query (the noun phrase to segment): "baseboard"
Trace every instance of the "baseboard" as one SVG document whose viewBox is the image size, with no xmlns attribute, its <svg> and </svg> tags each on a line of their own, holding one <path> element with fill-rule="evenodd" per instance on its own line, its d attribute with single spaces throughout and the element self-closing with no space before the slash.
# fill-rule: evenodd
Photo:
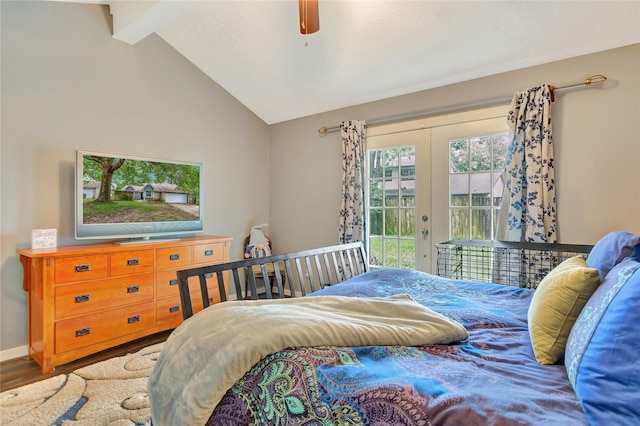
<svg viewBox="0 0 640 426">
<path fill-rule="evenodd" d="M 6 350 L 0 351 L 0 362 L 2 362 L 17 358 L 24 357 L 28 356 L 28 345 L 21 346 L 12 348 Z"/>
</svg>

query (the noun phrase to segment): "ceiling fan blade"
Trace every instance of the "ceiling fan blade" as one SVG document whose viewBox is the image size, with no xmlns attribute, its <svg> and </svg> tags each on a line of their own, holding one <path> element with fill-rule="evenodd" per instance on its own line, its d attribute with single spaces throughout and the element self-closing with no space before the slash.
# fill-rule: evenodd
<svg viewBox="0 0 640 426">
<path fill-rule="evenodd" d="M 301 34 L 309 34 L 317 32 L 319 29 L 319 23 L 318 0 L 299 0 L 300 30 Z"/>
</svg>

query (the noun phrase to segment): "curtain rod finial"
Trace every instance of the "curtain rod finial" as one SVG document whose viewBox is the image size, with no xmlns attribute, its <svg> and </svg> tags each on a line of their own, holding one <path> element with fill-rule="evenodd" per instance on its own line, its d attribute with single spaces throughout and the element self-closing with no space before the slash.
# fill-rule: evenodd
<svg viewBox="0 0 640 426">
<path fill-rule="evenodd" d="M 585 80 L 585 85 L 598 85 L 604 83 L 607 79 L 607 77 L 603 75 L 598 74 L 587 77 Z"/>
</svg>

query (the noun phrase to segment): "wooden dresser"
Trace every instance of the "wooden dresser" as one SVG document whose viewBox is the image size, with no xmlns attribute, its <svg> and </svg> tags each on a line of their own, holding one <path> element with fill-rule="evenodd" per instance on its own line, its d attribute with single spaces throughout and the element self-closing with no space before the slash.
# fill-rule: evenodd
<svg viewBox="0 0 640 426">
<path fill-rule="evenodd" d="M 129 341 L 178 326 L 183 318 L 181 310 L 176 271 L 194 266 L 228 262 L 232 237 L 196 236 L 169 242 L 150 242 L 122 245 L 111 243 L 58 247 L 50 249 L 17 249 L 24 272 L 23 289 L 28 292 L 29 354 L 41 367 L 43 374 L 53 371 L 56 366 Z M 209 281 L 210 303 L 220 302 L 216 276 L 210 276 Z M 192 299 L 195 310 L 202 310 L 202 300 L 198 301 L 199 285 L 194 282 Z"/>
</svg>

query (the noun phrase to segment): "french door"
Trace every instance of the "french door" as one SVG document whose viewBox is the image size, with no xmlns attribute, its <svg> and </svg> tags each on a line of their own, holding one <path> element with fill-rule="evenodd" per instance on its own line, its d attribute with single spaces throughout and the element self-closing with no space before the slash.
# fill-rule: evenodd
<svg viewBox="0 0 640 426">
<path fill-rule="evenodd" d="M 474 184 L 467 185 L 469 198 L 468 213 L 464 212 L 465 206 L 457 206 L 461 198 L 454 188 L 463 178 L 460 173 L 452 173 L 457 160 L 451 157 L 460 151 L 458 142 L 482 140 L 507 133 L 505 116 L 509 106 L 499 106 L 480 110 L 372 127 L 367 130 L 367 175 L 368 253 L 372 267 L 396 267 L 432 272 L 436 271 L 436 244 L 450 240 L 453 220 L 454 237 L 460 225 L 455 225 L 456 218 L 482 217 L 496 209 L 493 204 L 484 208 L 472 206 Z M 482 180 L 469 174 L 468 180 Z M 493 176 L 493 165 L 488 175 Z"/>
<path fill-rule="evenodd" d="M 425 244 L 418 239 L 430 240 L 428 225 L 430 210 L 430 197 L 428 192 L 430 187 L 429 154 L 429 132 L 410 131 L 398 133 L 391 127 L 385 126 L 382 133 L 378 132 L 367 136 L 367 160 L 368 192 L 367 196 L 368 216 L 368 253 L 370 265 L 374 267 L 399 267 L 405 269 L 429 270 L 426 260 L 430 258 L 430 243 Z"/>
</svg>

